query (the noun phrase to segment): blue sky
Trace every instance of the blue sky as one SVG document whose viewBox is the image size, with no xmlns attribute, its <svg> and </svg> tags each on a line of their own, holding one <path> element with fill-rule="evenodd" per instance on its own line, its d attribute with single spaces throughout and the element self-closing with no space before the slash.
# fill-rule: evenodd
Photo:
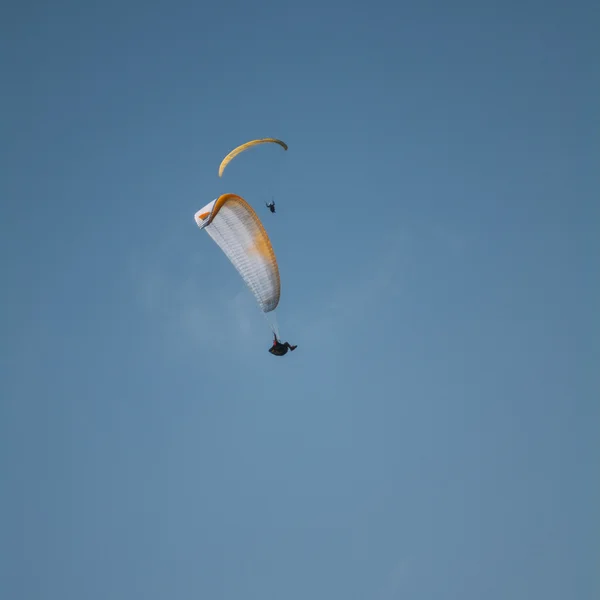
<svg viewBox="0 0 600 600">
<path fill-rule="evenodd" d="M 68 2 L 7 4 L 0 19 L 2 57 L 0 219 L 2 294 L 0 365 L 0 596 L 11 600 L 232 599 L 591 599 L 599 594 L 600 421 L 599 140 L 598 8 L 593 3 L 517 2 L 328 3 Z M 269 355 L 270 330 L 232 267 L 193 219 L 194 212 L 225 191 L 241 194 L 257 208 L 272 239 L 281 269 L 282 295 L 278 316 L 282 337 L 300 346 L 282 359 Z M 218 179 L 218 162 L 236 144 L 267 135 L 287 141 L 290 151 L 263 147 L 241 157 Z M 273 194 L 278 204 L 274 216 L 263 205 Z"/>
</svg>

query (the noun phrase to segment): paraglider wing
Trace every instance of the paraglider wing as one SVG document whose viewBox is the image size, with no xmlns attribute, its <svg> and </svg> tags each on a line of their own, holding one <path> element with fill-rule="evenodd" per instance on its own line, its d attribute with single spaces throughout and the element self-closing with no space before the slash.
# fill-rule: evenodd
<svg viewBox="0 0 600 600">
<path fill-rule="evenodd" d="M 255 297 L 264 314 L 276 309 L 280 298 L 280 279 L 277 261 L 271 243 L 263 225 L 252 207 L 241 197 L 234 194 L 224 194 L 195 213 L 195 221 L 200 229 L 204 229 L 227 256 Z"/>
<path fill-rule="evenodd" d="M 222 161 L 219 167 L 219 177 L 221 177 L 228 164 L 237 156 L 241 153 L 254 146 L 266 143 L 274 143 L 279 145 L 286 151 L 289 149 L 286 143 L 280 140 L 273 138 L 264 138 L 250 141 L 239 146 L 232 150 Z"/>
</svg>

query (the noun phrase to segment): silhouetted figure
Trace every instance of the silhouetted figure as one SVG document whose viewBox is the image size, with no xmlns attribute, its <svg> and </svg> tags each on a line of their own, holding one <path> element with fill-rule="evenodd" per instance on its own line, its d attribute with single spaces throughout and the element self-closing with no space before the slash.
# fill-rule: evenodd
<svg viewBox="0 0 600 600">
<path fill-rule="evenodd" d="M 293 351 L 297 348 L 297 345 L 291 345 L 287 342 L 281 343 L 275 335 L 272 347 L 269 350 L 270 353 L 277 356 L 282 356 L 286 354 L 288 350 Z"/>
</svg>

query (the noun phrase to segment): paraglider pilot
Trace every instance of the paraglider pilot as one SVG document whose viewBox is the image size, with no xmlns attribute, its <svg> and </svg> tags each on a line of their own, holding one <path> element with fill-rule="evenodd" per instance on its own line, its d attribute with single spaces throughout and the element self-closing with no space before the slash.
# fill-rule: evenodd
<svg viewBox="0 0 600 600">
<path fill-rule="evenodd" d="M 275 203 L 272 199 L 271 203 L 266 203 L 266 205 L 270 210 L 273 213 L 275 213 Z"/>
<path fill-rule="evenodd" d="M 290 345 L 289 342 L 282 343 L 278 340 L 275 335 L 272 347 L 269 350 L 270 353 L 277 356 L 282 356 L 286 354 L 288 350 L 294 351 L 297 347 L 297 345 Z"/>
</svg>

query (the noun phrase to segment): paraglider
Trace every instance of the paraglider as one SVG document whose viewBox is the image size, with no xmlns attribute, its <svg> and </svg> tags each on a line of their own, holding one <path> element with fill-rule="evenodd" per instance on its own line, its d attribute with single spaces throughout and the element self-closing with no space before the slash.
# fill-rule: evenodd
<svg viewBox="0 0 600 600">
<path fill-rule="evenodd" d="M 287 341 L 282 343 L 278 339 L 276 335 L 274 338 L 273 345 L 269 348 L 269 352 L 274 355 L 278 356 L 282 356 L 286 354 L 288 350 L 293 351 L 297 348 L 297 345 L 290 345 Z"/>
<path fill-rule="evenodd" d="M 227 193 L 214 200 L 195 213 L 195 221 L 200 229 L 204 229 L 225 254 L 253 294 L 261 310 L 269 322 L 276 342 L 279 334 L 274 312 L 279 303 L 281 288 L 279 270 L 275 254 L 265 228 L 251 206 L 239 195 Z M 282 343 L 283 350 L 277 346 L 277 352 L 271 352 L 277 355 L 283 355 L 290 349 L 296 349 Z"/>
<path fill-rule="evenodd" d="M 275 203 L 272 199 L 271 203 L 265 203 L 265 204 L 269 210 L 272 212 L 270 213 L 275 213 Z"/>
<path fill-rule="evenodd" d="M 261 139 L 258 139 L 247 142 L 233 149 L 221 162 L 219 168 L 219 177 L 221 177 L 225 169 L 232 160 L 240 154 L 248 149 L 261 144 L 270 143 L 279 144 L 285 151 L 289 150 L 287 144 L 281 140 L 274 138 L 265 138 Z"/>
</svg>

